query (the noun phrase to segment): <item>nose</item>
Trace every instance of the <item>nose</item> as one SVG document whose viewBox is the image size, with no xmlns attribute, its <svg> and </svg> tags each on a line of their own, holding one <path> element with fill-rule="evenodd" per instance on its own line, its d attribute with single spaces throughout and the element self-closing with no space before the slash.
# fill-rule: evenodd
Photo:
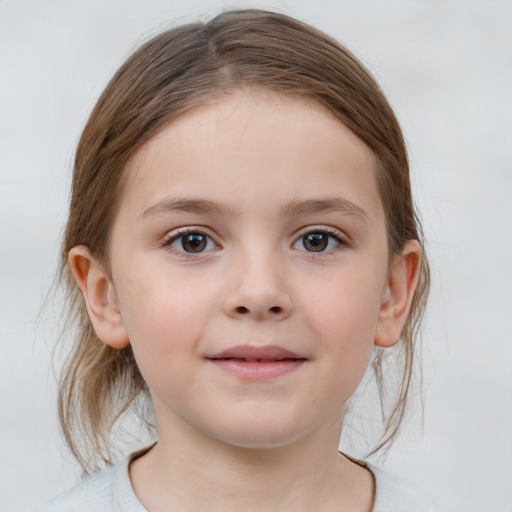
<svg viewBox="0 0 512 512">
<path fill-rule="evenodd" d="M 247 255 L 241 257 L 241 261 L 234 262 L 232 270 L 227 277 L 229 290 L 224 301 L 224 312 L 234 318 L 243 318 L 259 320 L 281 320 L 290 316 L 293 308 L 293 304 L 288 290 L 286 274 L 277 257 L 271 258 L 251 258 Z"/>
</svg>

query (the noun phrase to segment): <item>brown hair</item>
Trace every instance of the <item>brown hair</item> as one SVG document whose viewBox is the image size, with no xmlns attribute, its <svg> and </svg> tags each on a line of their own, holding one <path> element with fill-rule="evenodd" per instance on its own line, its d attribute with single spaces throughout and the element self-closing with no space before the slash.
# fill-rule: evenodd
<svg viewBox="0 0 512 512">
<path fill-rule="evenodd" d="M 66 288 L 68 320 L 75 325 L 76 339 L 61 376 L 59 391 L 59 417 L 66 442 L 86 473 L 102 461 L 113 462 L 111 430 L 117 420 L 137 404 L 149 403 L 148 389 L 138 369 L 130 346 L 117 350 L 103 343 L 97 338 L 90 322 L 80 293 L 67 263 L 68 251 L 76 245 L 87 245 L 93 255 L 108 264 L 109 232 L 121 198 L 124 166 L 137 149 L 181 114 L 219 95 L 241 88 L 260 88 L 311 99 L 322 105 L 358 136 L 371 150 L 375 156 L 378 186 L 386 214 L 390 254 L 399 254 L 406 240 L 415 239 L 422 245 L 422 235 L 411 197 L 407 154 L 401 130 L 391 108 L 374 79 L 356 58 L 336 41 L 308 25 L 281 14 L 256 10 L 226 11 L 207 23 L 190 24 L 169 30 L 155 37 L 141 47 L 121 66 L 97 102 L 85 127 L 76 152 L 69 217 L 62 247 L 60 277 Z M 377 450 L 390 444 L 396 435 L 405 411 L 413 367 L 414 341 L 425 306 L 429 285 L 428 259 L 422 256 L 420 280 L 400 343 L 402 377 L 396 396 L 385 416 L 385 428 Z M 372 362 L 383 402 L 385 398 L 381 353 Z M 149 420 L 139 411 L 142 421 Z"/>
</svg>

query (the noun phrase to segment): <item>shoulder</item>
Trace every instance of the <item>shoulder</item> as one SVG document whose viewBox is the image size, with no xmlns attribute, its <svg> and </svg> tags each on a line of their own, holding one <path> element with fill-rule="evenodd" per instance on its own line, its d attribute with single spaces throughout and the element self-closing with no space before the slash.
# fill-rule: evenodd
<svg viewBox="0 0 512 512">
<path fill-rule="evenodd" d="M 434 512 L 434 508 L 432 502 L 419 490 L 413 486 L 397 478 L 385 471 L 371 464 L 365 464 L 374 476 L 376 484 L 376 494 L 374 508 L 372 512 Z"/>
<path fill-rule="evenodd" d="M 79 512 L 92 510 L 96 507 L 101 510 L 110 511 L 107 506 L 111 500 L 112 490 L 112 476 L 113 468 L 112 468 L 85 478 L 72 488 L 60 495 L 52 499 L 36 508 L 32 512 L 58 512 L 62 511 Z"/>
<path fill-rule="evenodd" d="M 114 510 L 112 507 L 114 474 L 117 468 L 115 467 L 97 473 L 85 478 L 72 488 L 62 494 L 35 508 L 30 512 L 87 512 L 95 510 L 101 510 L 107 512 Z"/>
<path fill-rule="evenodd" d="M 71 489 L 35 508 L 30 512 L 95 512 L 99 511 L 106 512 L 128 511 L 133 512 L 147 512 L 136 499 L 129 481 L 128 470 L 128 457 L 115 466 L 85 478 Z"/>
</svg>

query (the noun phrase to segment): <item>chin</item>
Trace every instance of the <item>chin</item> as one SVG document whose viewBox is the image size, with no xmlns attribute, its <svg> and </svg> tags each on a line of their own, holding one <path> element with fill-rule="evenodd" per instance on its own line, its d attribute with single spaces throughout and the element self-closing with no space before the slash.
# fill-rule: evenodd
<svg viewBox="0 0 512 512">
<path fill-rule="evenodd" d="M 292 444 L 306 434 L 299 431 L 296 426 L 274 425 L 270 425 L 264 422 L 249 423 L 242 424 L 238 423 L 234 429 L 224 429 L 220 432 L 212 433 L 216 438 L 225 443 L 234 447 L 253 450 L 266 450 L 280 448 Z"/>
</svg>

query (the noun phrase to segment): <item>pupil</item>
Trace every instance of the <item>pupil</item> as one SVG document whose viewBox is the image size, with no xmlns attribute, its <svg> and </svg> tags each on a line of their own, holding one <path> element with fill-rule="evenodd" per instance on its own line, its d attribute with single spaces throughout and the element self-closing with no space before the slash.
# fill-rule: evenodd
<svg viewBox="0 0 512 512">
<path fill-rule="evenodd" d="M 182 237 L 182 245 L 183 249 L 187 252 L 195 253 L 203 251 L 207 243 L 206 236 L 201 234 L 188 234 Z"/>
<path fill-rule="evenodd" d="M 308 251 L 315 252 L 321 252 L 327 247 L 328 243 L 328 236 L 322 233 L 311 233 L 304 236 L 303 241 L 304 246 Z"/>
</svg>

